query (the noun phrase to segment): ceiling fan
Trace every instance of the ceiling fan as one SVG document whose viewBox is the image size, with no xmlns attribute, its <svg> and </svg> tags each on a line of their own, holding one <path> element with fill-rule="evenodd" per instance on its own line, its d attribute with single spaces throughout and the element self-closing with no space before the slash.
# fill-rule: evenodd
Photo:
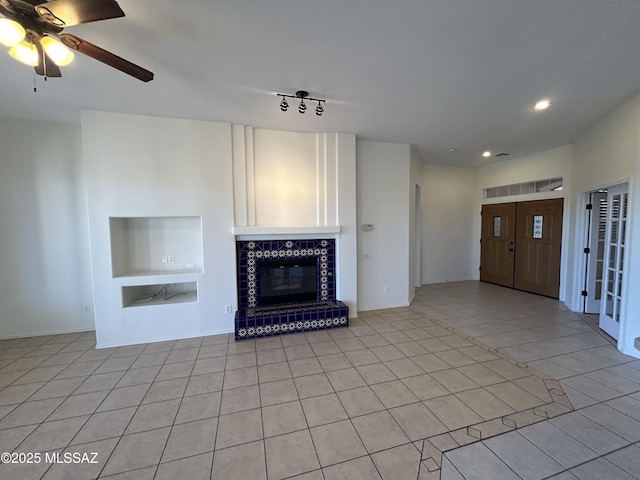
<svg viewBox="0 0 640 480">
<path fill-rule="evenodd" d="M 125 15 L 116 0 L 54 0 L 50 1 L 34 0 L 0 0 L 0 18 L 0 43 L 10 47 L 9 54 L 22 62 L 34 66 L 36 74 L 48 77 L 61 77 L 60 67 L 73 61 L 73 51 L 77 51 L 119 70 L 142 81 L 147 82 L 153 79 L 154 74 L 147 70 L 74 35 L 62 32 L 68 26 L 121 17 Z"/>
</svg>

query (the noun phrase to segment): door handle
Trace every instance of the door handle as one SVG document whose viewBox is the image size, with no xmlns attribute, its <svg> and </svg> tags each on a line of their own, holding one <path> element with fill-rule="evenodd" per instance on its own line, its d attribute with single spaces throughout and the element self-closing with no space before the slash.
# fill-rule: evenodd
<svg viewBox="0 0 640 480">
<path fill-rule="evenodd" d="M 509 252 L 513 252 L 514 250 L 514 248 L 509 248 L 508 250 Z"/>
</svg>

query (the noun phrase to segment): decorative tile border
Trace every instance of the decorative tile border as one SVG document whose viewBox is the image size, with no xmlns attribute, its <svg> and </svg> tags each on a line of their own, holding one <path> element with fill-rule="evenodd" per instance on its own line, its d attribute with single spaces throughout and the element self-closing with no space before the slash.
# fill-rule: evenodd
<svg viewBox="0 0 640 480">
<path fill-rule="evenodd" d="M 317 269 L 318 301 L 334 300 L 336 295 L 335 280 L 335 239 L 313 239 L 308 240 L 236 241 L 238 287 L 238 304 L 240 310 L 259 307 L 257 290 L 258 286 L 257 277 L 260 262 L 276 259 L 290 260 L 299 259 L 317 259 Z"/>
<path fill-rule="evenodd" d="M 237 336 L 239 339 L 244 338 L 250 338 L 258 336 L 266 336 L 274 334 L 305 331 L 335 327 L 348 325 L 348 316 L 341 316 L 339 317 L 323 319 L 291 322 L 276 323 L 271 325 L 258 326 L 238 329 Z"/>
</svg>

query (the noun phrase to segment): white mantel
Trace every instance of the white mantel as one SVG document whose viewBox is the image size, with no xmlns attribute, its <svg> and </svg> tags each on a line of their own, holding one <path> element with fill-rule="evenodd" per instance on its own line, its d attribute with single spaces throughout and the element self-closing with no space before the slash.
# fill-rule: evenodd
<svg viewBox="0 0 640 480">
<path fill-rule="evenodd" d="M 237 237 L 269 236 L 278 237 L 283 235 L 290 236 L 292 235 L 297 236 L 304 235 L 302 236 L 312 235 L 319 236 L 339 234 L 342 230 L 340 225 L 332 225 L 328 226 L 235 226 L 232 233 Z"/>
</svg>

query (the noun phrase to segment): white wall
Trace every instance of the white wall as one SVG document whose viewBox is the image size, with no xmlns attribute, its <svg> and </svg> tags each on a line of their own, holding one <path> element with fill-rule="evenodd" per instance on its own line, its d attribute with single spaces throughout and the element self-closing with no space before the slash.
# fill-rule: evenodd
<svg viewBox="0 0 640 480">
<path fill-rule="evenodd" d="M 478 189 L 476 193 L 481 200 L 482 196 L 482 189 L 490 187 L 514 184 L 557 177 L 564 177 L 564 191 L 571 182 L 571 165 L 572 147 L 568 145 L 547 150 L 524 156 L 494 163 L 477 168 L 477 177 Z M 521 198 L 525 200 L 541 198 L 539 193 L 529 195 L 522 195 L 510 198 L 521 200 Z M 485 199 L 481 203 L 503 203 L 503 198 L 496 199 Z"/>
<path fill-rule="evenodd" d="M 0 338 L 6 338 L 91 330 L 95 329 L 92 310 L 88 223 L 83 175 L 81 133 L 79 127 L 57 124 L 0 119 L 0 252 Z"/>
<path fill-rule="evenodd" d="M 473 279 L 479 263 L 472 255 L 472 244 L 476 236 L 474 229 L 474 216 L 479 214 L 474 204 L 476 185 L 476 173 L 474 168 L 455 166 L 423 165 L 422 188 L 423 215 L 422 264 L 422 284 Z"/>
<path fill-rule="evenodd" d="M 340 226 L 339 213 L 341 205 L 355 202 L 353 170 L 355 166 L 355 134 L 301 133 L 268 130 L 239 125 L 233 125 L 234 225 L 242 227 L 301 227 L 301 232 L 307 227 Z M 346 180 L 350 183 L 342 186 L 348 189 L 339 189 L 340 182 Z M 353 218 L 345 223 L 354 222 Z"/>
<path fill-rule="evenodd" d="M 575 204 L 581 194 L 602 187 L 629 181 L 628 241 L 625 257 L 623 288 L 623 302 L 620 338 L 618 342 L 618 348 L 625 353 L 640 356 L 640 352 L 633 347 L 634 339 L 640 336 L 640 298 L 637 294 L 640 289 L 640 222 L 638 218 L 640 211 L 640 95 L 636 95 L 585 132 L 575 141 L 572 165 L 573 180 L 572 199 Z M 577 274 L 581 267 L 579 256 L 573 258 L 571 267 Z M 581 231 L 577 231 L 572 238 L 573 244 Z"/>
<path fill-rule="evenodd" d="M 638 156 L 638 128 L 640 124 L 640 93 L 612 112 L 581 135 L 574 143 L 574 152 L 572 165 L 573 187 L 575 192 L 591 191 L 603 186 L 613 185 L 634 175 L 636 171 Z"/>
<path fill-rule="evenodd" d="M 96 112 L 82 112 L 82 128 L 87 179 L 97 337 L 99 347 L 163 340 L 228 332 L 233 330 L 233 315 L 225 312 L 225 305 L 236 305 L 235 267 L 235 240 L 233 234 L 233 186 L 231 152 L 231 128 L 230 124 Z M 112 277 L 109 217 L 201 217 L 204 271 L 199 273 L 149 274 L 143 277 Z M 123 308 L 122 286 L 168 284 L 185 282 L 198 282 L 198 302 Z M 184 267 L 179 260 L 175 268 Z"/>
<path fill-rule="evenodd" d="M 254 174 L 256 217 L 256 225 L 297 225 L 301 226 L 318 224 L 318 207 L 317 202 L 321 185 L 318 180 L 316 134 L 285 132 L 260 129 L 253 130 L 254 149 Z"/>
<path fill-rule="evenodd" d="M 358 292 L 359 310 L 363 311 L 368 310 L 408 305 L 413 287 L 409 272 L 409 235 L 410 187 L 410 169 L 411 157 L 409 145 L 364 141 L 357 141 L 357 173 L 358 243 L 359 260 L 358 265 Z M 362 224 L 374 224 L 374 231 L 362 231 Z"/>
</svg>

